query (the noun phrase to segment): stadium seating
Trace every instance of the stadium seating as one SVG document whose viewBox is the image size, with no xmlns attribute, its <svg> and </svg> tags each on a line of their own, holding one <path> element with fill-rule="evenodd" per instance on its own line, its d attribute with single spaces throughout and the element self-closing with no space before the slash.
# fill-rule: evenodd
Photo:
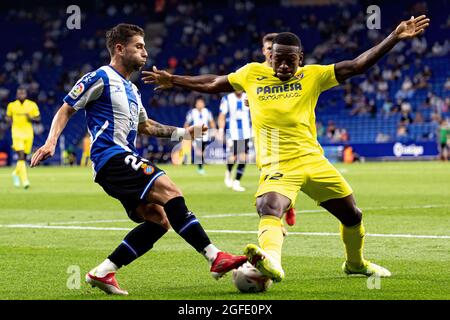
<svg viewBox="0 0 450 320">
<path fill-rule="evenodd" d="M 194 74 L 205 71 L 204 66 L 210 71 L 228 73 L 257 57 L 262 58 L 257 53 L 260 48 L 260 38 L 264 33 L 280 31 L 292 31 L 301 37 L 307 57 L 311 57 L 315 47 L 330 39 L 330 33 L 323 33 L 317 25 L 306 23 L 309 16 L 314 14 L 316 21 L 336 22 L 337 27 L 330 32 L 334 35 L 342 26 L 337 23 L 343 13 L 336 5 L 302 7 L 298 10 L 290 7 L 283 7 L 275 1 L 261 1 L 256 5 L 254 1 L 246 1 L 196 4 L 196 2 L 182 6 L 179 1 L 171 1 L 175 5 L 167 6 L 165 14 L 161 18 L 165 30 L 161 48 L 150 53 L 149 66 L 153 64 L 166 69 L 169 58 L 176 57 L 179 62 L 174 72 Z M 92 70 L 107 62 L 107 57 L 100 55 L 105 49 L 101 39 L 106 29 L 119 22 L 127 22 L 149 27 L 158 23 L 151 9 L 126 14 L 119 10 L 113 15 L 104 14 L 109 2 L 101 2 L 93 7 L 86 1 L 90 19 L 83 19 L 82 30 L 64 31 L 52 38 L 52 31 L 59 29 L 33 15 L 16 20 L 14 33 L 5 32 L 4 45 L 0 47 L 0 64 L 3 73 L 9 72 L 6 68 L 7 54 L 22 48 L 23 54 L 13 61 L 14 68 L 19 69 L 32 61 L 34 52 L 42 52 L 44 57 L 40 60 L 39 67 L 31 72 L 30 77 L 21 80 L 32 79 L 39 84 L 39 91 L 34 93 L 34 99 L 40 92 L 53 93 L 54 99 L 44 99 L 40 106 L 45 132 L 35 137 L 35 146 L 44 143 L 54 112 L 64 98 L 67 72 L 74 71 L 80 77 L 83 65 L 88 64 Z M 341 86 L 323 94 L 319 100 L 316 119 L 325 127 L 330 119 L 339 128 L 346 128 L 351 143 L 376 143 L 378 133 L 389 135 L 394 141 L 401 114 L 382 115 L 381 109 L 384 99 L 376 99 L 377 113 L 352 115 L 344 103 L 345 89 Z M 444 56 L 417 55 L 409 52 L 407 58 L 410 64 L 402 69 L 401 78 L 388 81 L 388 95 L 395 104 L 395 96 L 407 76 L 412 78 L 426 66 L 430 68 L 432 75 L 428 82 L 428 88 L 417 89 L 409 101 L 412 107 L 412 118 L 430 93 L 442 98 L 449 97 L 443 86 L 449 75 L 450 66 L 448 53 Z M 183 126 L 185 115 L 190 106 L 188 102 L 180 106 L 169 105 L 149 106 L 154 90 L 145 87 L 138 79 L 137 83 L 141 90 L 144 104 L 150 116 L 159 122 Z M 425 122 L 407 124 L 407 141 L 435 141 L 437 125 L 432 119 L 433 109 L 420 110 Z M 444 0 L 435 1 L 428 9 L 433 22 L 426 36 L 429 49 L 435 41 L 441 40 L 439 31 L 447 22 L 447 14 L 440 10 Z M 383 29 L 391 30 L 401 18 L 407 18 L 405 10 L 411 6 L 407 0 L 383 4 Z M 79 144 L 85 132 L 84 115 L 80 112 L 72 120 L 64 132 L 66 146 Z M 355 57 L 355 53 L 338 47 L 328 50 L 318 63 L 324 64 Z M 2 107 L 13 98 L 20 77 L 9 77 L 0 87 L 9 90 L 9 95 L 2 100 Z M 354 33 L 358 44 L 357 53 L 373 45 L 367 37 L 367 29 Z M 347 22 L 364 12 L 364 7 L 358 3 L 346 5 Z M 7 30 L 10 19 L 17 19 L 18 13 L 11 8 L 8 13 L 0 16 L 0 29 Z M 220 96 L 208 96 L 208 106 L 217 116 L 219 107 Z M 93 40 L 96 44 L 88 49 L 80 46 L 80 39 Z M 201 55 L 201 63 L 195 63 L 202 46 L 206 47 L 208 54 Z M 332 139 L 325 135 L 318 137 L 321 143 L 333 143 Z M 378 66 L 379 70 L 389 67 L 387 59 L 383 59 Z M 352 86 L 357 87 L 366 77 L 359 77 L 352 81 Z M 55 46 L 45 47 L 47 37 L 53 39 Z M 54 64 L 57 54 L 64 58 L 61 63 Z M 449 111 L 444 109 L 439 116 L 450 117 Z M 56 15 L 56 9 L 49 7 L 46 11 Z M 241 55 L 235 54 L 239 49 L 248 51 Z M 407 44 L 402 53 L 410 50 L 411 45 Z M 374 94 L 365 94 L 367 98 L 376 98 Z M 60 25 L 65 22 L 60 18 Z"/>
</svg>

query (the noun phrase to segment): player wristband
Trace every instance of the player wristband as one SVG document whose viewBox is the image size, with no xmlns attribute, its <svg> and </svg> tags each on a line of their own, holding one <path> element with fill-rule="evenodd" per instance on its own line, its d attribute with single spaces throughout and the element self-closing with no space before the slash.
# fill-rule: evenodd
<svg viewBox="0 0 450 320">
<path fill-rule="evenodd" d="M 174 140 L 179 141 L 181 137 L 182 140 L 186 134 L 186 131 L 188 131 L 184 128 L 176 128 L 176 130 L 175 130 L 173 135 L 174 139 Z"/>
</svg>

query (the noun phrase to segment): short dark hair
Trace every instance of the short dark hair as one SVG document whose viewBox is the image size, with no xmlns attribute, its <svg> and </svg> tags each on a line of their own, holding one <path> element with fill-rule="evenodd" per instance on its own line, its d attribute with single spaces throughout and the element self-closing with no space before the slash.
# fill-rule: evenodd
<svg viewBox="0 0 450 320">
<path fill-rule="evenodd" d="M 136 25 L 131 24 L 121 23 L 110 29 L 106 33 L 106 45 L 111 57 L 114 53 L 114 48 L 116 44 L 120 44 L 127 45 L 129 41 L 133 36 L 138 35 L 144 37 L 144 30 L 140 27 Z"/>
<path fill-rule="evenodd" d="M 202 100 L 206 103 L 206 101 L 204 97 L 205 96 L 200 95 L 196 95 L 198 96 L 195 96 L 193 104 L 194 106 L 195 108 L 195 106 L 197 102 L 197 101 Z"/>
<path fill-rule="evenodd" d="M 269 33 L 265 35 L 262 39 L 262 44 L 263 46 L 265 42 L 273 42 L 273 39 L 279 34 L 277 33 Z"/>
<path fill-rule="evenodd" d="M 279 44 L 283 45 L 296 46 L 300 48 L 301 49 L 302 47 L 301 42 L 298 36 L 290 32 L 282 32 L 277 35 L 273 40 L 273 44 Z"/>
</svg>

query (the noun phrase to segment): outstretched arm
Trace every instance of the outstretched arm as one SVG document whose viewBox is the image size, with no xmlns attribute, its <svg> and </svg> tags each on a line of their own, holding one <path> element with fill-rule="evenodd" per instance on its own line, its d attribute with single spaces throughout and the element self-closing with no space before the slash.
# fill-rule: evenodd
<svg viewBox="0 0 450 320">
<path fill-rule="evenodd" d="M 153 67 L 153 71 L 143 71 L 142 81 L 147 84 L 154 84 L 158 86 L 154 90 L 163 89 L 168 89 L 175 86 L 194 91 L 211 94 L 225 92 L 231 92 L 235 91 L 229 82 L 227 76 L 210 75 L 188 76 L 173 75 L 163 70 L 159 70 L 155 67 Z"/>
<path fill-rule="evenodd" d="M 45 160 L 53 156 L 55 152 L 57 141 L 62 132 L 66 126 L 70 118 L 76 111 L 75 109 L 66 103 L 64 103 L 55 115 L 53 119 L 48 137 L 44 145 L 37 150 L 33 155 L 31 162 L 31 167 L 37 166 L 40 162 Z"/>
<path fill-rule="evenodd" d="M 151 136 L 165 138 L 174 138 L 174 140 L 179 140 L 179 138 L 187 138 L 185 139 L 200 137 L 209 129 L 205 126 L 190 126 L 186 128 L 179 128 L 172 126 L 164 125 L 158 122 L 151 119 L 147 119 L 146 121 L 139 123 L 138 128 L 138 132 L 144 134 Z"/>
<path fill-rule="evenodd" d="M 429 25 L 430 20 L 424 14 L 416 18 L 412 17 L 406 21 L 402 21 L 394 31 L 380 43 L 352 60 L 343 61 L 335 64 L 335 70 L 336 80 L 341 83 L 353 76 L 364 73 L 396 45 L 399 41 L 415 37 L 423 33 L 424 31 Z"/>
</svg>

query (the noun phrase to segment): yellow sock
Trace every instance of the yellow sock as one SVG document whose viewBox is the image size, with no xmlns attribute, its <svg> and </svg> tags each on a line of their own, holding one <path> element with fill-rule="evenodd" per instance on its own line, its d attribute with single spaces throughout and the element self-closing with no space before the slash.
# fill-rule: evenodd
<svg viewBox="0 0 450 320">
<path fill-rule="evenodd" d="M 280 218 L 273 216 L 263 215 L 260 220 L 258 236 L 259 242 L 260 247 L 267 253 L 277 261 L 281 266 L 281 253 L 282 249 L 283 239 L 282 223 Z"/>
<path fill-rule="evenodd" d="M 365 229 L 362 222 L 359 224 L 351 227 L 347 227 L 340 223 L 340 230 L 341 238 L 344 243 L 346 254 L 346 261 L 353 267 L 357 268 L 362 266 L 364 260 L 363 255 L 363 249 L 365 233 Z"/>
<path fill-rule="evenodd" d="M 17 161 L 16 171 L 19 176 L 21 180 L 22 184 L 24 184 L 28 183 L 28 178 L 27 174 L 26 165 L 24 160 L 21 160 Z"/>
</svg>

